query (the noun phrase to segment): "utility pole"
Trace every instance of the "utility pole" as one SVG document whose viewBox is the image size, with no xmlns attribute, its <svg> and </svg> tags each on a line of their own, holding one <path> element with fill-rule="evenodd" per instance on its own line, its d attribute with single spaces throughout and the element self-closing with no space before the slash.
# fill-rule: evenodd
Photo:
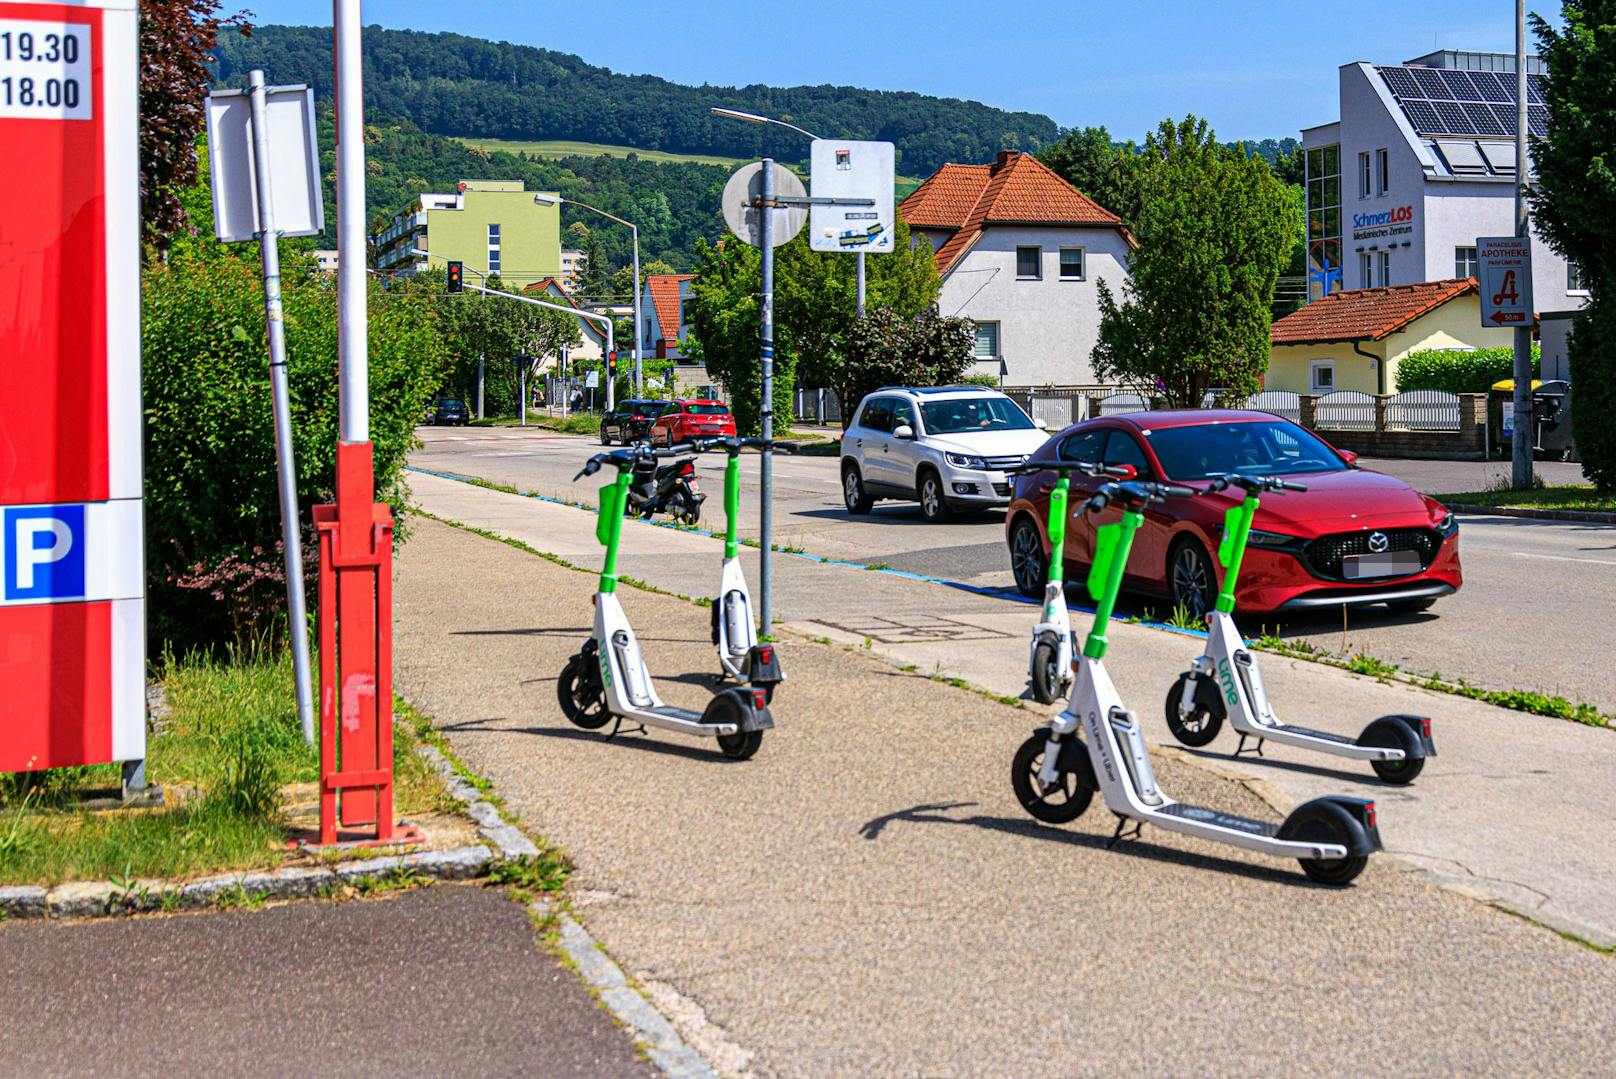
<svg viewBox="0 0 1616 1079">
<path fill-rule="evenodd" d="M 857 280 L 856 293 L 857 316 L 862 319 L 865 315 L 866 297 L 866 252 L 860 249 L 856 254 L 856 276 Z"/>
<path fill-rule="evenodd" d="M 764 157 L 761 162 L 761 211 L 759 219 L 761 262 L 761 397 L 760 408 L 762 446 L 760 466 L 761 504 L 760 590 L 760 633 L 766 638 L 772 638 L 772 576 L 771 559 L 772 537 L 772 449 L 769 444 L 772 437 L 772 399 L 774 372 L 774 321 L 773 308 L 774 268 L 773 221 L 775 196 L 772 158 Z"/>
<path fill-rule="evenodd" d="M 485 354 L 480 350 L 478 362 L 477 391 L 476 407 L 478 420 L 484 419 Z"/>
<path fill-rule="evenodd" d="M 1512 445 L 1512 482 L 1515 489 L 1529 489 L 1533 482 L 1533 446 L 1531 368 L 1531 323 L 1529 319 L 1514 329 L 1513 386 L 1514 427 Z M 1526 62 L 1526 21 L 1525 0 L 1516 0 L 1516 56 L 1517 120 L 1516 149 L 1515 235 L 1530 243 L 1530 223 L 1527 197 L 1528 151 L 1528 78 Z"/>
</svg>

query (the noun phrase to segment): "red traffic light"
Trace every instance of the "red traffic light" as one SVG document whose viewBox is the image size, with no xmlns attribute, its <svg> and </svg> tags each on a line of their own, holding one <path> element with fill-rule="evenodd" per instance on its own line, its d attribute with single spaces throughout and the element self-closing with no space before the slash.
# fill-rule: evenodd
<svg viewBox="0 0 1616 1079">
<path fill-rule="evenodd" d="M 449 261 L 447 265 L 447 293 L 460 293 L 463 289 L 463 263 L 458 261 Z"/>
</svg>

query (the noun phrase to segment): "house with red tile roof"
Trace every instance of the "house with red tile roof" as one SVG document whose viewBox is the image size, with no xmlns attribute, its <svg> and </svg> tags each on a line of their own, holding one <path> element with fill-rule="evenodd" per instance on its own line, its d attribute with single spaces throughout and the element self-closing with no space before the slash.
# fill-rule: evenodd
<svg viewBox="0 0 1616 1079">
<path fill-rule="evenodd" d="M 583 338 L 582 344 L 568 350 L 568 360 L 586 359 L 599 360 L 605 355 L 605 333 L 598 322 L 580 317 L 577 321 Z M 547 277 L 527 285 L 522 291 L 539 299 L 569 306 L 576 310 L 582 310 L 566 289 L 562 280 L 556 277 Z"/>
<path fill-rule="evenodd" d="M 642 355 L 648 358 L 681 359 L 685 356 L 680 345 L 686 338 L 687 322 L 685 312 L 695 274 L 646 274 L 642 290 L 641 305 L 643 324 L 639 327 Z M 620 346 L 620 354 L 626 355 L 627 349 Z"/>
<path fill-rule="evenodd" d="M 1333 292 L 1274 322 L 1271 329 L 1271 358 L 1264 388 L 1318 395 L 1344 389 L 1374 394 L 1396 393 L 1396 371 L 1403 356 L 1423 349 L 1469 349 L 1512 345 L 1512 329 L 1482 326 L 1478 285 L 1474 278 L 1454 278 L 1439 281 Z"/>
<path fill-rule="evenodd" d="M 1115 294 L 1121 291 L 1134 241 L 1116 214 L 1094 202 L 1028 153 L 1002 152 L 992 164 L 945 164 L 902 202 L 900 210 L 915 238 L 932 244 L 943 284 L 939 303 L 943 314 L 971 318 L 977 325 L 975 373 L 1002 374 L 1006 385 L 1094 385 L 1090 358 L 1099 326 L 1098 282 L 1104 279 Z"/>
</svg>

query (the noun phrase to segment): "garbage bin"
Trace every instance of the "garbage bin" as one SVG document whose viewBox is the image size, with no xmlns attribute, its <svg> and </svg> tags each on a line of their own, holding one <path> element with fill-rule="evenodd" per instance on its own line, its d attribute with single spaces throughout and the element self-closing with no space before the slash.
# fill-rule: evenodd
<svg viewBox="0 0 1616 1079">
<path fill-rule="evenodd" d="M 1506 459 L 1510 458 L 1513 427 L 1513 379 L 1504 379 L 1492 384 L 1489 405 L 1489 426 L 1491 430 L 1490 443 L 1496 455 Z M 1543 384 L 1535 378 L 1531 384 L 1534 392 Z"/>
<path fill-rule="evenodd" d="M 1533 384 L 1534 451 L 1545 459 L 1568 461 L 1575 459 L 1571 420 L 1570 384 L 1562 379 Z"/>
</svg>

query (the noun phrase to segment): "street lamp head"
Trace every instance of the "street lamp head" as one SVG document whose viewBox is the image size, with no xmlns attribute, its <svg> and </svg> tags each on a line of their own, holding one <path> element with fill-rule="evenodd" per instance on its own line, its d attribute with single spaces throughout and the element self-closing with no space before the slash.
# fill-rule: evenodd
<svg viewBox="0 0 1616 1079">
<path fill-rule="evenodd" d="M 741 111 L 719 107 L 711 107 L 710 112 L 715 115 L 754 123 L 765 124 L 773 122 L 769 118 Z"/>
<path fill-rule="evenodd" d="M 534 193 L 533 200 L 536 204 L 559 205 L 566 201 L 562 196 L 543 193 Z"/>
</svg>

